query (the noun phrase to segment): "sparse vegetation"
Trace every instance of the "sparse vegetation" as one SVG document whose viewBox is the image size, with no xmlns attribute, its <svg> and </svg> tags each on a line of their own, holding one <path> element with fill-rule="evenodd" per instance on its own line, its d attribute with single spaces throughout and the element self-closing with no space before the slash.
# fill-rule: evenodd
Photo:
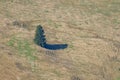
<svg viewBox="0 0 120 80">
<path fill-rule="evenodd" d="M 0 79 L 5 80 L 63 80 L 120 80 L 119 75 L 120 77 L 120 72 L 119 68 L 120 64 L 120 34 L 120 0 L 0 0 L 0 69 L 1 73 L 0 75 Z M 41 30 L 36 31 L 36 26 L 40 24 L 43 25 L 45 32 L 47 43 L 53 44 L 57 44 L 68 43 L 68 48 L 64 50 L 45 50 L 49 48 L 42 48 L 36 45 L 36 44 L 44 46 L 44 39 L 41 38 L 41 35 L 45 36 L 44 35 Z M 16 34 L 18 36 L 11 37 Z M 34 39 L 35 35 L 37 37 Z M 31 60 L 29 61 L 25 59 Z M 34 44 L 33 39 L 35 42 Z M 32 67 L 32 72 L 31 70 Z"/>
<path fill-rule="evenodd" d="M 63 76 L 65 74 L 63 74 L 59 71 L 57 70 L 53 70 L 53 73 L 59 77 Z"/>
<path fill-rule="evenodd" d="M 35 50 L 35 49 L 31 47 L 31 46 L 28 40 L 22 40 L 18 38 L 14 37 L 10 39 L 7 44 L 12 47 L 16 49 L 18 51 L 19 55 L 25 56 L 26 57 L 31 60 L 35 60 L 36 58 L 35 54 L 34 56 Z"/>
<path fill-rule="evenodd" d="M 119 77 L 115 80 L 120 80 L 120 77 Z"/>
<path fill-rule="evenodd" d="M 82 80 L 80 78 L 76 76 L 72 76 L 71 79 L 72 80 Z"/>
</svg>

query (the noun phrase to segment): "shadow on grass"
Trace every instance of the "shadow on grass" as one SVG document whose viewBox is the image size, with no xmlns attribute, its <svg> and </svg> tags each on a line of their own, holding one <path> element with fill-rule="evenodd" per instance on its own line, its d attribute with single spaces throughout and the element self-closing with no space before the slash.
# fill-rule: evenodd
<svg viewBox="0 0 120 80">
<path fill-rule="evenodd" d="M 46 41 L 45 34 L 44 36 L 44 31 L 41 25 L 38 25 L 36 31 L 34 42 L 38 45 L 44 48 L 51 50 L 55 50 L 64 49 L 68 47 L 68 44 L 48 44 Z"/>
<path fill-rule="evenodd" d="M 66 44 L 46 44 L 45 43 L 44 48 L 52 50 L 64 49 L 67 48 L 68 45 Z"/>
</svg>

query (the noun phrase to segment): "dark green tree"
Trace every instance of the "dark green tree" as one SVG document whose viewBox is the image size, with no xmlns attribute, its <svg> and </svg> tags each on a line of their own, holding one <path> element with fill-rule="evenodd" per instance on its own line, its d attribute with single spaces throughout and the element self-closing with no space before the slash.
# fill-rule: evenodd
<svg viewBox="0 0 120 80">
<path fill-rule="evenodd" d="M 34 41 L 36 44 L 42 47 L 44 47 L 44 46 L 46 43 L 46 39 L 44 33 L 44 31 L 41 25 L 38 25 L 37 27 L 35 36 Z"/>
</svg>

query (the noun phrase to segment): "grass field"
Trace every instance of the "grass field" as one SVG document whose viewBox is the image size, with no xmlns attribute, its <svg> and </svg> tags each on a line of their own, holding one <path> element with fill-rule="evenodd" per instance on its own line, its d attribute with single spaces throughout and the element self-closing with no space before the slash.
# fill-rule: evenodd
<svg viewBox="0 0 120 80">
<path fill-rule="evenodd" d="M 5 80 L 120 80 L 120 0 L 0 0 L 0 79 Z M 63 50 L 59 50 L 53 51 L 42 48 L 36 45 L 33 41 L 35 34 L 36 26 L 40 24 L 43 26 L 48 43 L 54 44 L 56 43 L 60 44 L 64 43 L 68 44 L 68 48 Z"/>
</svg>

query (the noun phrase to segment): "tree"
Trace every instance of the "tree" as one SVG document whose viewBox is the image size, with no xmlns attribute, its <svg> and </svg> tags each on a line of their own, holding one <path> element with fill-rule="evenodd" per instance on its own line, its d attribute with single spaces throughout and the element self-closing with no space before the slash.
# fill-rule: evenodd
<svg viewBox="0 0 120 80">
<path fill-rule="evenodd" d="M 44 46 L 46 43 L 46 39 L 44 33 L 44 31 L 41 25 L 38 25 L 37 27 L 35 36 L 34 41 L 36 44 L 42 47 L 44 47 Z"/>
<path fill-rule="evenodd" d="M 38 25 L 37 27 L 35 36 L 34 41 L 36 44 L 42 47 L 50 50 L 54 50 L 63 49 L 67 48 L 68 44 L 50 44 L 46 43 L 46 39 L 44 33 L 44 31 L 41 25 Z"/>
</svg>

